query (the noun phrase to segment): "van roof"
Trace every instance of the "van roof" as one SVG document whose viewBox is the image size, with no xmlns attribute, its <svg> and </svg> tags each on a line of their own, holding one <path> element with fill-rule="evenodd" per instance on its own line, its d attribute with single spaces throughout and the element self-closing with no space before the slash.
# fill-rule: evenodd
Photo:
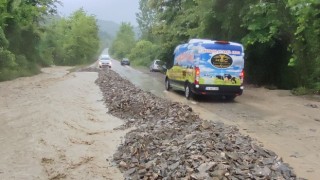
<svg viewBox="0 0 320 180">
<path fill-rule="evenodd" d="M 191 39 L 190 38 L 189 43 L 204 43 L 206 42 L 209 43 L 207 42 L 211 43 L 214 41 L 207 39 Z"/>
<path fill-rule="evenodd" d="M 207 44 L 205 43 L 212 44 L 219 42 L 224 42 L 222 43 L 228 42 L 228 44 L 233 45 L 243 46 L 242 45 L 242 44 L 229 41 L 221 41 L 206 39 L 190 39 L 188 43 L 202 43 Z"/>
</svg>

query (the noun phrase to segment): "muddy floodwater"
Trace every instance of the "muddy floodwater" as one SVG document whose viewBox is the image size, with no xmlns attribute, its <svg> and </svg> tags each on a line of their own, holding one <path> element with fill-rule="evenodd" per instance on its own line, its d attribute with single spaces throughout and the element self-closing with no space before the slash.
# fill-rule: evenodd
<svg viewBox="0 0 320 180">
<path fill-rule="evenodd" d="M 98 86 L 93 83 L 97 78 L 97 73 L 90 72 L 68 73 L 67 68 L 56 67 L 52 68 L 43 69 L 43 73 L 34 77 L 22 78 L 12 81 L 4 82 L 0 83 L 0 142 L 1 146 L 0 151 L 0 179 L 58 179 L 62 178 L 71 179 L 122 179 L 122 175 L 117 168 L 111 167 L 111 159 L 116 150 L 117 145 L 121 142 L 121 137 L 127 132 L 123 131 L 115 131 L 112 129 L 124 123 L 119 119 L 107 114 L 106 109 L 102 101 L 102 96 Z"/>
</svg>

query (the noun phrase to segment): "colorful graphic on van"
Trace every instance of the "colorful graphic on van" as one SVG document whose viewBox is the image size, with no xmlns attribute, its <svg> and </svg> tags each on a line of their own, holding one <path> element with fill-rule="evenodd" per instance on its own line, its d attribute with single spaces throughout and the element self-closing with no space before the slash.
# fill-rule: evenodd
<svg viewBox="0 0 320 180">
<path fill-rule="evenodd" d="M 225 85 L 240 85 L 244 82 L 241 76 L 241 73 L 243 69 L 244 63 L 243 56 L 223 54 L 216 54 L 204 53 L 200 55 L 199 61 L 198 65 L 200 69 L 200 84 L 204 84 Z M 215 61 L 219 61 L 217 62 L 215 64 Z"/>
<path fill-rule="evenodd" d="M 179 54 L 176 58 L 176 63 L 179 65 L 194 64 L 194 54 L 190 52 L 187 52 Z"/>
<path fill-rule="evenodd" d="M 220 68 L 227 68 L 231 66 L 233 62 L 232 58 L 228 55 L 224 54 L 218 54 L 216 55 L 211 58 L 211 62 L 215 67 Z"/>
</svg>

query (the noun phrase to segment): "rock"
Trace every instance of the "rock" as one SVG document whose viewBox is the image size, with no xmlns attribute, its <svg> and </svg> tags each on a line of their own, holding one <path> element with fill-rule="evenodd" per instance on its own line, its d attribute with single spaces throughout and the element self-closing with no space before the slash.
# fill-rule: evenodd
<svg viewBox="0 0 320 180">
<path fill-rule="evenodd" d="M 186 140 L 190 140 L 194 139 L 195 135 L 193 134 L 187 134 L 185 137 Z"/>
<path fill-rule="evenodd" d="M 200 118 L 189 106 L 179 103 L 160 98 L 148 92 L 143 91 L 110 69 L 107 73 L 99 71 L 99 77 L 96 81 L 103 93 L 105 104 L 109 110 L 108 113 L 124 120 L 124 124 L 116 129 L 126 129 L 133 127 L 131 131 L 127 133 L 117 151 L 113 156 L 113 163 L 117 164 L 121 171 L 124 171 L 124 179 L 218 179 L 297 179 L 290 166 L 284 163 L 275 153 L 264 148 L 249 137 L 241 134 L 237 128 L 233 126 L 227 126 L 223 123 L 204 120 Z"/>
<path fill-rule="evenodd" d="M 202 127 L 205 129 L 206 129 L 210 128 L 211 124 L 206 120 L 205 119 L 202 123 Z"/>
<path fill-rule="evenodd" d="M 127 168 L 127 163 L 126 163 L 123 161 L 122 160 L 119 164 L 120 167 L 123 168 Z"/>
<path fill-rule="evenodd" d="M 178 165 L 179 167 L 179 162 L 177 162 L 169 166 L 170 171 L 171 170 L 173 170 L 177 169 Z"/>
<path fill-rule="evenodd" d="M 220 179 L 224 177 L 224 174 L 227 172 L 224 170 L 216 170 L 210 174 L 212 175 L 210 176 L 214 177 L 218 177 Z"/>
<path fill-rule="evenodd" d="M 221 158 L 225 159 L 226 157 L 226 153 L 225 152 L 221 152 L 220 154 Z"/>
<path fill-rule="evenodd" d="M 136 169 L 134 168 L 132 168 L 130 169 L 125 172 L 125 176 L 129 176 L 133 174 L 135 171 L 136 173 Z"/>
<path fill-rule="evenodd" d="M 309 104 L 311 103 L 305 105 L 305 106 L 313 108 L 318 108 L 318 105 L 314 104 Z"/>
<path fill-rule="evenodd" d="M 226 153 L 227 157 L 231 158 L 232 160 L 237 161 L 239 159 L 239 155 L 236 153 Z"/>
<path fill-rule="evenodd" d="M 214 162 L 210 162 L 208 163 L 204 163 L 200 165 L 197 169 L 200 173 L 204 173 L 211 169 L 215 164 L 216 166 L 216 163 Z"/>
</svg>

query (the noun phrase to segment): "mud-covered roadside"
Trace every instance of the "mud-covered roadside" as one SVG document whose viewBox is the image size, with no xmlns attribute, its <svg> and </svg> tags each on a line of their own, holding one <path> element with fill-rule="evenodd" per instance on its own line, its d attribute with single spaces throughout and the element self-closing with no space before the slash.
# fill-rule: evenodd
<svg viewBox="0 0 320 180">
<path fill-rule="evenodd" d="M 122 78 L 110 69 L 108 72 L 100 71 L 98 80 L 96 81 L 103 93 L 104 99 L 109 113 L 126 121 L 122 128 L 135 127 L 135 129 L 126 135 L 124 143 L 118 148 L 118 152 L 114 156 L 114 160 L 118 166 L 124 173 L 126 179 L 169 179 L 174 178 L 197 179 L 282 179 L 297 179 L 292 169 L 279 158 L 275 153 L 263 148 L 247 136 L 241 135 L 236 127 L 226 125 L 212 121 L 207 121 L 200 119 L 196 113 L 188 106 L 178 103 L 168 101 L 155 96 L 151 93 L 145 92 L 134 86 L 129 81 Z"/>
<path fill-rule="evenodd" d="M 1 180 L 68 179 L 93 179 L 97 180 L 114 179 L 123 179 L 123 176 L 119 170 L 111 164 L 111 160 L 126 131 L 117 131 L 113 129 L 123 124 L 122 120 L 106 113 L 105 104 L 101 101 L 102 97 L 100 89 L 94 82 L 98 77 L 97 73 L 85 72 L 78 72 L 68 73 L 69 67 L 51 67 L 42 69 L 43 73 L 32 77 L 27 77 L 0 83 L 0 178 Z"/>
</svg>

